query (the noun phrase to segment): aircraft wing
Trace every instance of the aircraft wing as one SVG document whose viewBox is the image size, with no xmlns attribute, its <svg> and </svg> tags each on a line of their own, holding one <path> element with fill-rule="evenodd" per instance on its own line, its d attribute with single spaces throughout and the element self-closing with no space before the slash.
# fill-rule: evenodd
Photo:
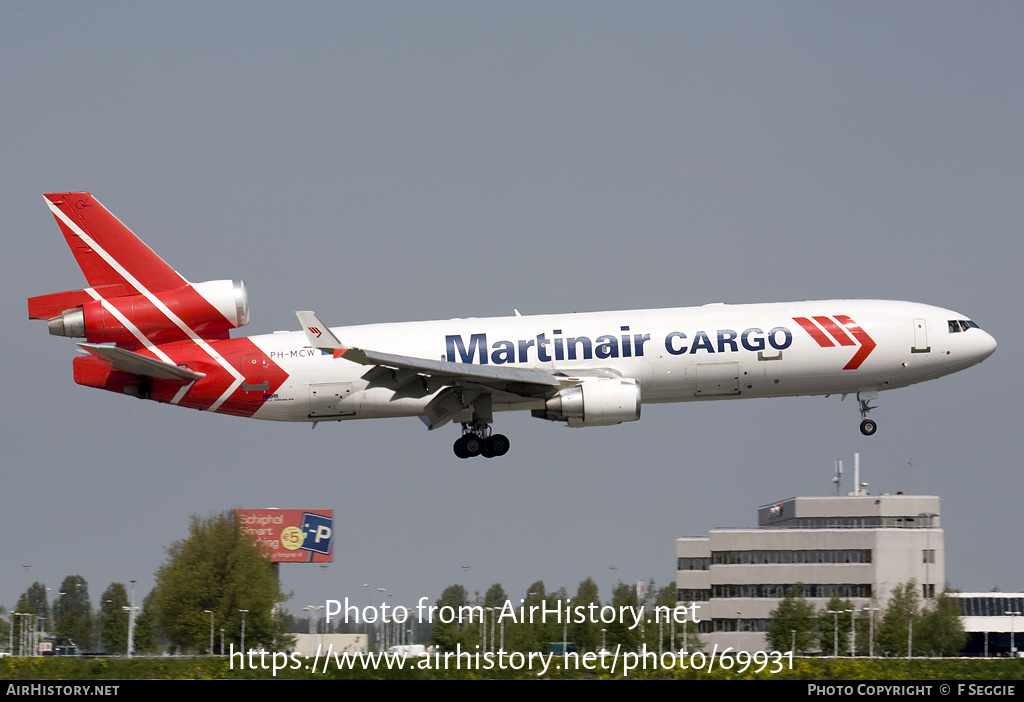
<svg viewBox="0 0 1024 702">
<path fill-rule="evenodd" d="M 527 368 L 500 368 L 427 359 L 380 352 L 344 345 L 312 311 L 298 311 L 297 316 L 306 334 L 310 346 L 371 368 L 363 377 L 370 382 L 370 386 L 386 386 L 396 391 L 395 397 L 422 397 L 444 389 L 427 407 L 430 429 L 446 424 L 455 414 L 468 407 L 477 396 L 486 391 L 498 397 L 533 398 L 550 396 L 553 390 L 561 386 L 563 378 L 547 370 Z"/>
<path fill-rule="evenodd" d="M 84 343 L 79 343 L 78 346 L 114 369 L 142 376 L 168 380 L 175 380 L 191 382 L 204 378 L 205 374 L 116 347 Z"/>
<path fill-rule="evenodd" d="M 562 384 L 554 374 L 545 370 L 525 368 L 499 368 L 418 358 L 345 346 L 312 311 L 301 311 L 296 313 L 311 346 L 362 365 L 375 366 L 396 370 L 406 370 L 436 378 L 468 381 L 483 384 L 542 386 L 546 388 L 558 387 Z M 539 393 L 529 392 L 524 394 L 535 395 Z"/>
<path fill-rule="evenodd" d="M 520 368 L 496 368 L 460 363 L 445 362 L 378 352 L 356 348 L 349 348 L 342 356 L 359 364 L 411 370 L 432 376 L 471 381 L 483 384 L 494 383 L 518 383 L 551 387 L 560 387 L 560 381 L 550 372 L 538 369 Z"/>
</svg>

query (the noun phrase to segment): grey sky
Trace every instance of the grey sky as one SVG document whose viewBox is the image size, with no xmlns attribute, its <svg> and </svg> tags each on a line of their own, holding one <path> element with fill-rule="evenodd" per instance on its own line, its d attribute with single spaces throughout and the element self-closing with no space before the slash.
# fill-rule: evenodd
<svg viewBox="0 0 1024 702">
<path fill-rule="evenodd" d="M 872 491 L 911 491 L 942 496 L 949 584 L 963 590 L 1022 589 L 1020 312 L 1024 167 L 1023 6 L 1019 3 L 134 3 L 5 3 L 0 13 L 0 139 L 7 242 L 0 285 L 6 396 L 0 514 L 0 604 L 10 607 L 33 580 L 56 589 L 68 573 L 86 577 L 94 602 L 109 582 L 137 579 L 144 595 L 169 543 L 185 535 L 189 516 L 236 507 L 334 508 L 338 535 L 331 567 L 282 566 L 293 612 L 324 597 L 365 599 L 364 582 L 408 605 L 457 581 L 482 592 L 496 581 L 517 599 L 534 580 L 571 589 L 590 574 L 606 597 L 612 581 L 653 577 L 659 586 L 674 580 L 674 538 L 754 522 L 757 505 L 796 494 L 829 494 L 832 462 L 859 452 Z M 331 325 L 473 316 L 845 297 L 915 300 L 958 310 L 994 335 L 1001 347 L 986 363 L 955 376 L 879 396 L 877 436 L 860 436 L 856 403 L 832 397 L 646 406 L 640 423 L 574 431 L 521 414 L 497 416 L 513 447 L 504 459 L 459 461 L 450 452 L 456 429 L 428 433 L 415 419 L 297 426 L 210 416 L 82 388 L 72 382 L 73 340 L 48 337 L 44 323 L 27 321 L 25 297 L 82 287 L 84 282 L 40 193 L 87 189 L 189 280 L 244 279 L 254 318 L 243 334 L 298 328 L 293 310 L 313 309 Z"/>
</svg>

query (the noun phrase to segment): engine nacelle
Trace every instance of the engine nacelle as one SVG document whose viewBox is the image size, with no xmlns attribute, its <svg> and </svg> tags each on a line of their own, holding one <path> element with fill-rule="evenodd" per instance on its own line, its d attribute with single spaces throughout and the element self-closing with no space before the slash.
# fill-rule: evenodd
<svg viewBox="0 0 1024 702">
<path fill-rule="evenodd" d="M 639 420 L 641 412 L 641 396 L 639 380 L 625 378 L 603 378 L 584 382 L 574 387 L 565 389 L 546 401 L 544 410 L 533 410 L 533 416 L 554 421 L 566 421 L 570 427 L 605 426 Z"/>
<path fill-rule="evenodd" d="M 188 334 L 167 316 L 165 309 L 203 338 L 228 338 L 228 330 L 249 324 L 249 311 L 247 294 L 243 281 L 220 280 L 204 282 L 158 293 L 159 306 L 143 295 L 116 296 L 102 300 L 89 299 L 76 308 L 63 311 L 59 316 L 49 319 L 48 326 L 50 335 L 86 338 L 90 343 L 117 342 L 139 342 L 135 333 L 122 322 L 122 318 L 151 341 L 164 342 L 188 338 Z"/>
</svg>

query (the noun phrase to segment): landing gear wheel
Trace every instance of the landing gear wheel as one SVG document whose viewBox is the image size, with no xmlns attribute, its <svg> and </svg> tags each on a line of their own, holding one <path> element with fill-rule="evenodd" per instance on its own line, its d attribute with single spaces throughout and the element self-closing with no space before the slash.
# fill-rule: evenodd
<svg viewBox="0 0 1024 702">
<path fill-rule="evenodd" d="M 861 433 L 865 436 L 870 436 L 874 434 L 877 429 L 877 425 L 875 421 L 868 419 L 864 419 L 860 425 L 860 429 Z"/>
<path fill-rule="evenodd" d="M 470 455 L 467 451 L 465 447 L 464 436 L 456 440 L 453 445 L 453 450 L 456 456 L 461 459 L 466 459 L 470 457 Z"/>
<path fill-rule="evenodd" d="M 470 433 L 462 437 L 464 450 L 468 455 L 468 457 L 473 457 L 479 455 L 483 448 L 483 441 L 478 435 Z"/>
<path fill-rule="evenodd" d="M 508 438 L 504 435 L 500 434 L 495 434 L 488 438 L 486 443 L 490 453 L 494 456 L 501 456 L 508 452 L 510 445 Z"/>
</svg>

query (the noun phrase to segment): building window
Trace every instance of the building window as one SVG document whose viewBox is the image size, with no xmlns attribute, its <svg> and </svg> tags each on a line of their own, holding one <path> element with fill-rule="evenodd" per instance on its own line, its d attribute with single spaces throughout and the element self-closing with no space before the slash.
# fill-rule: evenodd
<svg viewBox="0 0 1024 702">
<path fill-rule="evenodd" d="M 712 628 L 714 632 L 736 632 L 738 626 L 738 630 L 742 632 L 766 632 L 769 619 L 719 618 L 712 619 Z"/>
<path fill-rule="evenodd" d="M 960 596 L 956 598 L 960 604 L 961 616 L 972 616 L 999 617 L 1006 616 L 1006 611 L 1024 611 L 1024 598 L 1017 596 L 994 596 L 966 597 Z"/>
<path fill-rule="evenodd" d="M 782 599 L 793 584 L 718 584 L 712 586 L 710 594 L 712 598 L 759 598 Z M 809 598 L 829 598 L 835 595 L 844 598 L 871 598 L 872 584 L 812 584 L 803 584 L 803 596 Z"/>
<path fill-rule="evenodd" d="M 817 549 L 815 550 L 763 550 L 741 551 L 720 551 L 712 552 L 710 562 L 716 565 L 763 565 L 786 564 L 872 564 L 872 553 L 870 549 Z"/>
<path fill-rule="evenodd" d="M 710 566 L 710 557 L 680 557 L 678 560 L 678 570 L 708 570 Z"/>
<path fill-rule="evenodd" d="M 677 601 L 684 602 L 689 602 L 708 601 L 711 595 L 710 590 L 704 589 L 681 589 L 677 589 Z"/>
</svg>

